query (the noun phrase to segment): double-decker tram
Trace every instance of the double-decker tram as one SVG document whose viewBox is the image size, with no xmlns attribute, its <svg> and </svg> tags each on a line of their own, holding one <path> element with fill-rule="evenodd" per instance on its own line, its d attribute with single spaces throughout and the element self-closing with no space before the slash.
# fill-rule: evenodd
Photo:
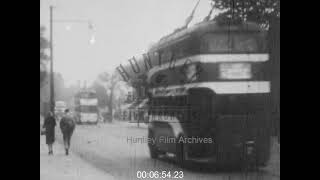
<svg viewBox="0 0 320 180">
<path fill-rule="evenodd" d="M 266 33 L 256 23 L 245 22 L 230 24 L 223 24 L 214 21 L 210 21 L 197 24 L 192 27 L 175 32 L 163 38 L 148 50 L 148 55 L 150 59 L 137 62 L 140 67 L 144 67 L 143 63 L 152 67 L 145 72 L 146 76 L 149 104 L 148 108 L 149 120 L 148 137 L 156 140 L 149 143 L 150 154 L 152 158 L 157 158 L 160 154 L 173 153 L 180 165 L 184 165 L 188 162 L 208 162 L 223 166 L 228 166 L 249 164 L 257 167 L 266 165 L 270 154 L 270 70 L 269 55 L 267 50 Z M 130 75 L 135 73 L 126 70 Z"/>
<path fill-rule="evenodd" d="M 79 124 L 97 124 L 99 120 L 98 100 L 96 94 L 96 92 L 92 90 L 85 89 L 80 91 L 75 95 L 74 101 L 75 109 L 75 114 L 76 122 Z"/>
<path fill-rule="evenodd" d="M 255 23 L 227 24 L 221 24 L 211 21 L 194 26 L 163 38 L 160 42 L 150 49 L 149 54 L 159 54 L 163 64 L 153 67 L 148 73 L 148 83 L 150 83 L 150 113 L 149 137 L 157 140 L 155 144 L 149 143 L 151 157 L 155 158 L 162 153 L 168 152 L 176 154 L 177 161 L 182 165 L 188 160 L 214 162 L 220 165 L 232 165 L 250 163 L 259 166 L 265 165 L 269 157 L 270 143 L 269 125 L 270 121 L 269 117 L 270 109 L 269 97 L 270 93 L 269 64 L 269 57 L 266 46 L 266 34 Z"/>
</svg>

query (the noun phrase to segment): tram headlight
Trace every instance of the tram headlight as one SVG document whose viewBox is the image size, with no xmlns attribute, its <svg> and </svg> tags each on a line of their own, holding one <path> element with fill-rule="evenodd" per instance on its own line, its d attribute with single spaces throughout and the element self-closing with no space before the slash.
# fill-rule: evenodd
<svg viewBox="0 0 320 180">
<path fill-rule="evenodd" d="M 223 63 L 219 64 L 219 78 L 222 79 L 250 79 L 252 76 L 252 72 L 251 70 L 252 68 L 250 63 Z"/>
</svg>

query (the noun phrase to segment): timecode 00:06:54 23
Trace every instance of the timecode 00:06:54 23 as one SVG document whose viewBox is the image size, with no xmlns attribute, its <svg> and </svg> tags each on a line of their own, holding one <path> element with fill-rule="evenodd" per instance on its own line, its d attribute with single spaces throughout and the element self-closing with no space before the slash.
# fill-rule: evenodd
<svg viewBox="0 0 320 180">
<path fill-rule="evenodd" d="M 166 171 L 148 171 L 150 172 L 144 171 L 137 171 L 136 176 L 140 179 L 172 179 L 181 179 L 185 176 L 184 175 L 183 171 L 172 171 L 174 172 Z"/>
</svg>

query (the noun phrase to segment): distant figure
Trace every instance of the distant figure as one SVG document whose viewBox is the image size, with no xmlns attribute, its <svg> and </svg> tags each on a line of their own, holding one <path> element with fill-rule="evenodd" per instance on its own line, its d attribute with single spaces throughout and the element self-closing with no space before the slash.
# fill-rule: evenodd
<svg viewBox="0 0 320 180">
<path fill-rule="evenodd" d="M 55 131 L 56 121 L 54 117 L 52 112 L 49 112 L 47 116 L 44 121 L 43 127 L 45 130 L 46 140 L 46 144 L 48 145 L 49 153 L 47 154 L 52 155 L 53 154 L 53 150 L 52 146 L 55 140 Z"/>
<path fill-rule="evenodd" d="M 65 148 L 65 152 L 67 156 L 69 153 L 70 143 L 71 137 L 75 128 L 75 121 L 73 117 L 69 114 L 69 109 L 66 109 L 65 112 L 64 116 L 61 118 L 60 123 L 60 128 L 63 135 L 63 139 Z"/>
</svg>

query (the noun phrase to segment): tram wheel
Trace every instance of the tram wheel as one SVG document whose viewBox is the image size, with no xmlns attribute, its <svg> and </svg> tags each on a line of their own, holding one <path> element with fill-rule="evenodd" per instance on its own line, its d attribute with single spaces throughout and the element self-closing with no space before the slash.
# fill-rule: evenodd
<svg viewBox="0 0 320 180">
<path fill-rule="evenodd" d="M 150 157 L 153 159 L 159 158 L 158 157 L 159 153 L 158 152 L 156 145 L 150 142 L 148 142 L 148 145 L 150 153 Z M 149 132 L 149 138 L 153 138 L 154 140 L 154 136 L 152 132 Z"/>
<path fill-rule="evenodd" d="M 178 143 L 176 143 L 176 160 L 179 166 L 181 167 L 185 167 L 187 166 L 186 162 L 187 164 L 186 159 L 186 154 L 185 147 L 183 143 L 184 142 L 179 142 L 180 137 L 178 140 Z"/>
</svg>

